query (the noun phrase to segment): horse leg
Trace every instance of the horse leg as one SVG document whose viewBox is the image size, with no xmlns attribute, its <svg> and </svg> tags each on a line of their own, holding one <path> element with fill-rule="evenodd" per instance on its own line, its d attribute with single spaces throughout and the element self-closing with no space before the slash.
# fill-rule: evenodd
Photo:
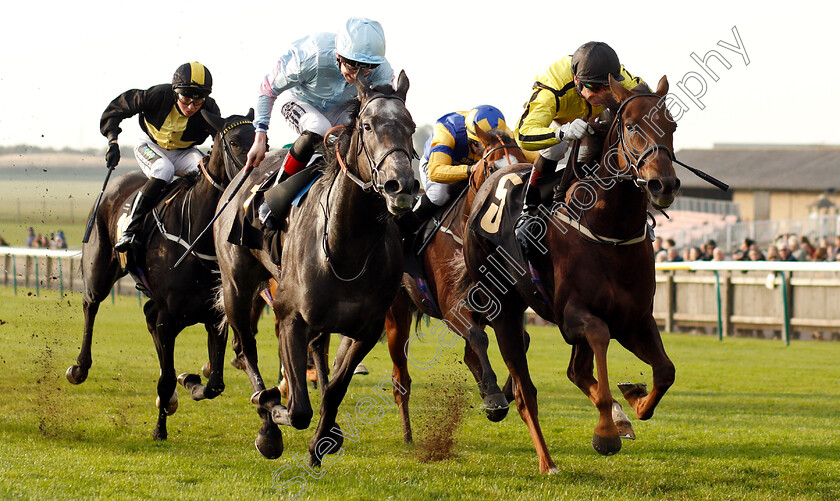
<svg viewBox="0 0 840 501">
<path fill-rule="evenodd" d="M 227 325 L 220 325 L 221 321 L 220 315 L 214 315 L 214 320 L 204 323 L 208 338 L 208 344 L 209 372 L 207 385 L 202 385 L 200 375 L 184 373 L 178 376 L 178 382 L 189 391 L 193 400 L 213 399 L 224 391 L 225 387 L 223 374 L 225 349 L 227 341 Z"/>
<path fill-rule="evenodd" d="M 537 391 L 530 377 L 526 356 L 525 337 L 523 333 L 523 321 L 524 311 L 517 307 L 513 314 L 500 313 L 491 323 L 495 331 L 502 356 L 509 370 L 519 413 L 528 428 L 538 456 L 540 472 L 552 474 L 559 472 L 550 456 L 538 419 Z"/>
<path fill-rule="evenodd" d="M 638 419 L 646 420 L 651 418 L 658 403 L 675 380 L 675 366 L 666 354 L 656 322 L 651 315 L 639 330 L 640 335 L 622 337 L 619 341 L 626 349 L 635 354 L 638 358 L 651 366 L 653 373 L 653 387 L 649 394 L 646 390 L 644 384 L 621 383 L 619 387 L 628 403 L 632 406 Z"/>
<path fill-rule="evenodd" d="M 159 308 L 154 302 L 148 301 L 144 307 L 144 312 L 146 316 L 147 325 L 153 338 L 159 359 L 160 371 L 160 376 L 158 380 L 156 405 L 158 409 L 158 420 L 153 434 L 154 440 L 166 440 L 168 435 L 166 425 L 167 416 L 174 414 L 178 406 L 176 387 L 177 383 L 174 366 L 174 343 L 175 337 L 180 330 L 179 326 L 173 325 L 173 319 Z"/>
<path fill-rule="evenodd" d="M 281 405 L 279 389 L 275 388 L 270 392 L 262 392 L 265 396 L 261 395 L 258 399 L 259 405 L 270 412 L 272 419 L 276 424 L 291 426 L 297 429 L 306 429 L 310 424 L 313 414 L 307 388 L 306 371 L 308 346 L 309 332 L 309 326 L 294 312 L 281 312 L 282 304 L 275 300 L 274 305 L 275 313 L 280 319 L 280 348 L 282 360 L 288 382 L 288 407 Z M 268 398 L 276 392 L 276 397 Z"/>
<path fill-rule="evenodd" d="M 342 359 L 336 359 L 337 367 L 324 393 L 320 409 L 320 419 L 315 434 L 309 443 L 310 461 L 310 466 L 320 466 L 324 455 L 337 453 L 343 445 L 345 435 L 336 421 L 339 406 L 345 396 L 355 368 L 373 348 L 378 340 L 382 329 L 383 322 L 373 322 L 374 327 L 370 328 L 360 334 L 362 341 L 354 340 L 348 337 L 341 343 L 344 350 L 340 350 L 343 355 Z"/>
<path fill-rule="evenodd" d="M 493 422 L 498 422 L 505 418 L 509 409 L 509 401 L 498 385 L 496 375 L 490 363 L 487 353 L 489 342 L 486 333 L 477 325 L 471 324 L 463 337 L 465 340 L 464 361 L 472 373 L 478 385 L 479 390 L 484 403 L 484 409 L 488 419 Z"/>
<path fill-rule="evenodd" d="M 572 379 L 590 399 L 599 411 L 599 421 L 595 428 L 592 441 L 593 448 L 602 455 L 611 455 L 617 453 L 621 448 L 621 441 L 618 429 L 613 419 L 613 406 L 614 400 L 609 389 L 607 365 L 607 350 L 610 340 L 610 333 L 606 324 L 599 318 L 594 316 L 584 307 L 571 302 L 566 305 L 563 317 L 564 321 L 563 330 L 574 337 L 584 336 L 594 356 L 597 372 L 597 379 L 591 379 L 591 357 L 578 355 L 576 362 L 583 367 L 575 368 L 574 377 L 582 379 L 580 383 Z M 579 374 L 589 374 L 588 378 Z"/>
<path fill-rule="evenodd" d="M 504 395 L 508 402 L 511 402 L 515 400 L 514 392 L 514 388 L 512 378 L 508 376 L 505 383 L 504 387 L 502 389 Z M 525 347 L 526 355 L 530 345 L 530 336 L 527 331 L 523 331 L 523 336 Z"/>
<path fill-rule="evenodd" d="M 411 386 L 411 380 L 408 370 L 408 365 L 406 353 L 406 344 L 409 338 L 411 317 L 408 308 L 409 298 L 402 288 L 386 314 L 385 323 L 389 351 L 393 366 L 392 376 L 395 384 L 393 392 L 394 400 L 398 407 L 402 426 L 404 443 L 413 443 L 413 437 L 410 420 L 409 405 Z"/>
<path fill-rule="evenodd" d="M 69 382 L 73 384 L 80 384 L 85 381 L 92 363 L 91 348 L 94 322 L 100 305 L 107 297 L 116 279 L 117 271 L 117 266 L 113 258 L 110 243 L 106 245 L 101 243 L 97 246 L 86 247 L 85 251 L 92 252 L 90 259 L 85 259 L 85 265 L 83 269 L 85 288 L 83 303 L 84 321 L 83 338 L 81 347 L 76 364 L 68 368 L 65 375 Z M 97 226 L 95 234 L 99 235 L 102 230 Z"/>
<path fill-rule="evenodd" d="M 567 374 L 568 378 L 596 405 L 596 401 L 592 391 L 596 391 L 598 383 L 594 376 L 594 354 L 590 346 L 582 343 L 572 346 L 572 351 Z M 636 437 L 631 422 L 624 412 L 620 404 L 613 398 L 612 409 L 612 414 L 613 420 L 619 431 L 620 438 L 635 439 Z"/>
<path fill-rule="evenodd" d="M 309 349 L 312 354 L 314 364 L 317 375 L 317 383 L 319 387 L 321 396 L 323 398 L 325 389 L 328 382 L 327 359 L 327 350 L 329 338 L 329 333 L 323 332 L 317 333 L 309 345 Z"/>
</svg>

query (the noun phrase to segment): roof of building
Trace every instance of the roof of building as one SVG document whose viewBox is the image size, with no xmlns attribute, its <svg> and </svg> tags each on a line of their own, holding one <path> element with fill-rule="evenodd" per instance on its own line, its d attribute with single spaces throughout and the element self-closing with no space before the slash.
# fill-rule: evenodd
<svg viewBox="0 0 840 501">
<path fill-rule="evenodd" d="M 824 191 L 828 189 L 840 189 L 840 146 L 811 146 L 743 145 L 715 145 L 714 149 L 686 149 L 675 152 L 677 159 L 730 185 L 731 189 L 741 190 Z M 698 188 L 706 188 L 710 185 L 680 165 L 674 165 L 683 187 Z"/>
</svg>

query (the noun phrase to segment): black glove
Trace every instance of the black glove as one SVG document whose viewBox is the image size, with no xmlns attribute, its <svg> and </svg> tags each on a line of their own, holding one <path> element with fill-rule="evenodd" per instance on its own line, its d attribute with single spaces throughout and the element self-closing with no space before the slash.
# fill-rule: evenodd
<svg viewBox="0 0 840 501">
<path fill-rule="evenodd" d="M 110 169 L 111 168 L 116 167 L 119 162 L 120 158 L 120 151 L 119 146 L 117 142 L 110 142 L 105 158 L 106 160 L 106 167 Z"/>
</svg>

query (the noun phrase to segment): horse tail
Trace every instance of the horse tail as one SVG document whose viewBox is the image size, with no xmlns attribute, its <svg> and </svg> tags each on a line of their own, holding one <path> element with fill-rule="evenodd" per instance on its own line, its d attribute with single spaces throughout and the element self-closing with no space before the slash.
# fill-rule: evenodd
<svg viewBox="0 0 840 501">
<path fill-rule="evenodd" d="M 448 259 L 446 264 L 449 270 L 446 279 L 452 289 L 455 296 L 461 300 L 465 299 L 472 285 L 472 281 L 469 276 L 463 254 L 463 249 L 458 249 L 450 259 Z"/>
<path fill-rule="evenodd" d="M 227 318 L 225 306 L 224 301 L 224 296 L 223 287 L 220 282 L 213 290 L 214 295 L 213 300 L 213 308 L 220 312 L 221 314 L 220 320 L 216 326 L 218 330 L 227 329 Z"/>
</svg>

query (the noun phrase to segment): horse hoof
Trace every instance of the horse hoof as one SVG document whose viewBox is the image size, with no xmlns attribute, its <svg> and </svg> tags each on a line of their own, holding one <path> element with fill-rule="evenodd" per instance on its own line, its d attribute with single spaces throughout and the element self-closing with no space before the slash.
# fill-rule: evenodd
<svg viewBox="0 0 840 501">
<path fill-rule="evenodd" d="M 206 362 L 202 368 L 202 373 L 205 378 L 209 378 L 211 374 L 211 367 L 209 362 Z"/>
<path fill-rule="evenodd" d="M 596 434 L 593 434 L 592 445 L 595 451 L 602 455 L 607 456 L 613 455 L 619 452 L 622 446 L 621 438 L 618 436 L 607 438 L 601 437 Z"/>
<path fill-rule="evenodd" d="M 172 396 L 169 401 L 166 408 L 166 414 L 171 415 L 175 413 L 179 405 L 178 401 L 177 392 L 173 392 Z M 161 403 L 159 395 L 156 399 L 156 408 L 160 409 Z"/>
<path fill-rule="evenodd" d="M 618 402 L 614 402 L 612 408 L 612 418 L 619 432 L 619 437 L 623 439 L 628 439 L 635 440 L 636 436 L 630 420 L 623 411 L 621 406 Z"/>
<path fill-rule="evenodd" d="M 643 397 L 647 395 L 646 383 L 636 383 L 624 382 L 616 384 L 619 390 L 620 390 L 625 399 L 629 400 L 632 398 L 639 398 Z"/>
<path fill-rule="evenodd" d="M 234 368 L 245 371 L 245 368 L 244 363 L 242 362 L 240 358 L 236 357 L 238 358 L 235 358 L 231 359 L 230 363 Z"/>
<path fill-rule="evenodd" d="M 484 409 L 488 419 L 492 422 L 499 422 L 505 418 L 509 409 L 509 404 L 507 399 L 502 393 L 493 395 L 489 395 L 484 398 Z"/>
<path fill-rule="evenodd" d="M 79 366 L 75 365 L 68 368 L 65 375 L 67 379 L 70 383 L 75 385 L 83 383 L 87 377 L 87 371 L 83 371 Z"/>
<path fill-rule="evenodd" d="M 201 384 L 201 377 L 195 374 L 183 373 L 178 376 L 178 383 L 181 384 L 184 388 L 189 389 L 188 385 Z"/>
<path fill-rule="evenodd" d="M 266 459 L 276 459 L 282 456 L 284 448 L 282 433 L 276 434 L 276 438 L 270 438 L 269 436 L 259 433 L 255 441 L 255 447 Z"/>
</svg>

